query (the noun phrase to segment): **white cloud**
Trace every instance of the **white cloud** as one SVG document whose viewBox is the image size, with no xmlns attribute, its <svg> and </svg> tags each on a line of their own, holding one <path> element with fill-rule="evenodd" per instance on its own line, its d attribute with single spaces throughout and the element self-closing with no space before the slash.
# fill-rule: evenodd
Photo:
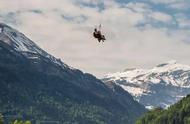
<svg viewBox="0 0 190 124">
<path fill-rule="evenodd" d="M 126 7 L 130 9 L 135 11 L 136 12 L 142 13 L 146 13 L 151 11 L 151 6 L 147 5 L 149 4 L 138 2 L 131 2 L 127 4 Z"/>
<path fill-rule="evenodd" d="M 190 7 L 189 3 L 190 3 L 190 1 L 188 2 L 179 2 L 170 4 L 167 6 L 174 9 L 183 10 L 188 10 Z"/>
<path fill-rule="evenodd" d="M 157 11 L 153 11 L 151 6 L 145 3 L 132 2 L 128 4 L 127 3 L 126 7 L 138 13 L 138 14 L 142 14 L 140 15 L 146 17 L 144 18 L 144 22 L 148 22 L 151 23 L 151 21 L 156 20 L 154 21 L 159 21 L 165 23 L 170 23 L 174 20 L 172 20 L 172 16 L 166 13 L 161 12 Z"/>
<path fill-rule="evenodd" d="M 186 15 L 182 13 L 179 13 L 175 15 L 175 17 L 177 21 L 180 28 L 186 28 L 186 29 L 190 28 L 190 20 L 187 16 L 186 18 Z"/>
<path fill-rule="evenodd" d="M 150 0 L 151 2 L 155 3 L 159 4 L 158 3 L 164 4 L 177 3 L 175 2 L 187 1 L 185 0 Z"/>
<path fill-rule="evenodd" d="M 190 5 L 190 1 L 188 0 L 150 0 L 152 2 L 156 4 L 165 4 L 166 6 L 167 7 L 172 9 L 183 10 L 188 10 L 190 7 L 189 3 Z M 148 0 L 146 0 L 148 1 L 150 1 Z"/>
<path fill-rule="evenodd" d="M 188 58 L 190 46 L 187 43 L 190 32 L 186 30 L 175 30 L 164 27 L 156 28 L 152 26 L 151 18 L 152 19 L 166 23 L 173 21 L 171 16 L 166 13 L 152 10 L 151 5 L 145 3 L 139 2 L 122 5 L 113 0 L 110 1 L 106 0 L 84 0 L 80 1 L 72 0 L 54 0 L 50 1 L 44 0 L 0 0 L 0 20 L 6 23 L 6 20 L 11 18 L 6 15 L 10 12 L 15 12 L 14 19 L 19 23 L 15 26 L 14 22 L 8 22 L 18 29 L 50 53 L 60 58 L 69 65 L 100 76 L 109 72 L 119 71 L 131 66 L 141 66 L 149 67 L 160 62 L 172 59 L 179 59 L 184 62 L 190 62 Z M 93 28 L 101 22 L 102 23 L 104 32 L 108 40 L 104 43 L 98 43 L 92 36 Z M 104 5 L 105 9 L 100 12 L 98 6 L 92 7 L 83 5 L 80 3 L 97 4 L 101 3 Z M 147 23 L 144 28 L 140 30 L 136 25 L 143 22 Z M 40 10 L 41 13 L 32 12 L 31 10 Z"/>
<path fill-rule="evenodd" d="M 170 15 L 160 12 L 153 12 L 148 16 L 150 17 L 154 19 L 154 20 L 161 21 L 167 23 L 171 23 L 172 21 L 172 17 Z"/>
</svg>

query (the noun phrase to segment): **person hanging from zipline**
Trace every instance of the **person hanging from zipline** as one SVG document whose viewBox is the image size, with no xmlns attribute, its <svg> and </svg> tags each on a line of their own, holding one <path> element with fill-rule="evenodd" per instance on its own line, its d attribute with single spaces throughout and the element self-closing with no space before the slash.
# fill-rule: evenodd
<svg viewBox="0 0 190 124">
<path fill-rule="evenodd" d="M 102 35 L 101 30 L 101 24 L 99 25 L 99 29 L 98 31 L 96 27 L 94 30 L 93 36 L 98 39 L 99 43 L 100 42 L 102 41 L 103 43 L 106 39 L 104 35 Z"/>
</svg>

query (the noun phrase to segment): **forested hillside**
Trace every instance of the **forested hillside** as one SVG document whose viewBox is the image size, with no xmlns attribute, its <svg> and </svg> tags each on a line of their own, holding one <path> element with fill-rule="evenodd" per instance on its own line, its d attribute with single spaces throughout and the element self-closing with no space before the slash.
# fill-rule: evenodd
<svg viewBox="0 0 190 124">
<path fill-rule="evenodd" d="M 140 119 L 135 123 L 138 124 L 190 124 L 190 95 L 189 95 L 177 103 L 168 108 L 169 109 L 164 110 L 160 108 L 157 108 L 147 113 Z"/>
</svg>

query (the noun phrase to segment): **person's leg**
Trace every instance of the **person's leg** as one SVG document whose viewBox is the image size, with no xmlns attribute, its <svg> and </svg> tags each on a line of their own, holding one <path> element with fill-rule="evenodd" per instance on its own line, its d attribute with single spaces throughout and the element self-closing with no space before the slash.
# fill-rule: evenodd
<svg viewBox="0 0 190 124">
<path fill-rule="evenodd" d="M 104 35 L 102 35 L 102 39 L 105 40 L 106 40 Z"/>
<path fill-rule="evenodd" d="M 101 40 L 102 39 L 98 38 L 98 41 L 101 42 Z"/>
</svg>

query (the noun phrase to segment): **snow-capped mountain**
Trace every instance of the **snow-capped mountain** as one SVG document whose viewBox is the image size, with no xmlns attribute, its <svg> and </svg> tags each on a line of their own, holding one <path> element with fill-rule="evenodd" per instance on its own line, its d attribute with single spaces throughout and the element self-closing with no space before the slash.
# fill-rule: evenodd
<svg viewBox="0 0 190 124">
<path fill-rule="evenodd" d="M 24 55 L 28 58 L 31 59 L 38 59 L 40 55 L 50 60 L 54 63 L 64 68 L 64 67 L 68 67 L 67 65 L 63 63 L 60 59 L 58 59 L 53 56 L 49 54 L 45 51 L 38 47 L 34 42 L 29 39 L 23 34 L 7 25 L 2 23 L 0 23 L 0 40 L 4 42 L 9 45 L 17 51 L 21 52 Z"/>
<path fill-rule="evenodd" d="M 167 107 L 170 105 L 175 103 L 185 96 L 190 93 L 190 66 L 177 63 L 177 62 L 173 60 L 166 63 L 160 64 L 155 67 L 151 69 L 127 69 L 123 72 L 120 72 L 106 75 L 102 80 L 107 83 L 108 82 L 113 82 L 118 85 L 119 85 L 124 89 L 130 93 L 134 98 L 135 99 L 148 108 L 155 107 Z"/>
<path fill-rule="evenodd" d="M 77 69 L 72 68 L 63 63 L 60 59 L 57 59 L 40 48 L 23 34 L 16 30 L 4 24 L 0 24 L 0 112 L 5 118 L 5 123 L 8 123 L 7 119 L 13 119 L 32 120 L 32 123 L 48 122 L 52 122 L 72 124 L 87 124 L 91 123 L 96 124 L 96 123 L 109 124 L 131 124 L 146 111 L 145 107 L 134 100 L 132 96 L 122 88 L 120 86 L 113 84 L 106 85 L 100 80 L 88 73 L 84 73 Z M 12 117 L 16 117 L 19 116 L 19 118 L 9 118 Z"/>
</svg>

